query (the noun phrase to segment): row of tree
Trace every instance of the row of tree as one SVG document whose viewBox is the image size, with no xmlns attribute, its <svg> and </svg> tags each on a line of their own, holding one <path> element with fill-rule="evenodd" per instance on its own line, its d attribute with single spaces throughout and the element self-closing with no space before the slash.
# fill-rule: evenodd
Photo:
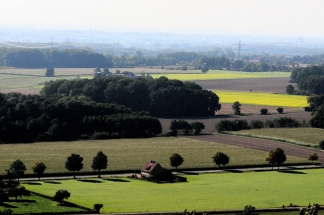
<svg viewBox="0 0 324 215">
<path fill-rule="evenodd" d="M 166 77 L 162 77 L 157 79 L 137 78 L 134 79 L 114 76 L 115 77 L 105 77 L 93 79 L 65 80 L 61 80 L 46 82 L 44 87 L 41 91 L 41 95 L 45 96 L 68 95 L 68 96 L 83 95 L 89 97 L 96 102 L 105 103 L 114 103 L 128 107 L 135 111 L 147 111 L 157 117 L 171 117 L 194 116 L 213 116 L 221 107 L 219 103 L 219 97 L 211 91 L 202 89 L 202 87 L 192 82 L 184 82 L 177 80 L 170 80 Z"/>
<path fill-rule="evenodd" d="M 146 137 L 153 136 L 162 132 L 161 124 L 158 119 L 145 112 L 134 112 L 124 106 L 114 104 L 102 103 L 98 103 L 85 96 L 65 96 L 61 95 L 51 96 L 29 95 L 24 95 L 17 93 L 10 93 L 8 94 L 0 94 L 0 142 L 5 143 L 22 143 L 38 141 L 52 141 L 86 139 L 99 139 L 116 138 L 139 137 Z"/>
</svg>

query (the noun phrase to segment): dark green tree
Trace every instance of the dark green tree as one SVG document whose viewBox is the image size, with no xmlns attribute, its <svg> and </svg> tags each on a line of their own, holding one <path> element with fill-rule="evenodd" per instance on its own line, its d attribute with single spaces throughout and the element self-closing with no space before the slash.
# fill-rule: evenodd
<svg viewBox="0 0 324 215">
<path fill-rule="evenodd" d="M 58 190 L 55 194 L 54 197 L 53 197 L 55 201 L 59 202 L 60 205 L 62 205 L 64 199 L 68 199 L 70 197 L 70 193 L 66 190 L 60 189 L 62 190 Z"/>
<path fill-rule="evenodd" d="M 300 208 L 300 213 L 298 214 L 303 215 L 318 215 L 318 210 L 320 209 L 320 205 L 316 203 L 312 204 L 309 203 L 307 207 L 305 208 Z"/>
<path fill-rule="evenodd" d="M 292 94 L 294 91 L 294 87 L 292 85 L 288 85 L 286 88 L 286 93 L 288 94 Z"/>
<path fill-rule="evenodd" d="M 286 156 L 283 149 L 279 148 L 278 148 L 274 150 L 269 152 L 268 157 L 267 155 L 266 160 L 271 166 L 276 165 L 278 166 L 278 170 L 279 168 L 286 160 Z"/>
<path fill-rule="evenodd" d="M 47 68 L 45 74 L 46 77 L 53 77 L 54 75 L 54 68 Z"/>
<path fill-rule="evenodd" d="M 171 166 L 176 168 L 177 171 L 177 167 L 181 165 L 182 164 L 184 160 L 182 156 L 176 153 L 173 153 L 170 157 L 170 164 Z"/>
<path fill-rule="evenodd" d="M 36 162 L 32 167 L 33 172 L 37 175 L 38 175 L 40 181 L 41 174 L 42 176 L 47 167 L 46 166 L 43 162 Z"/>
<path fill-rule="evenodd" d="M 24 164 L 21 160 L 17 159 L 19 160 L 17 160 L 12 163 L 11 163 L 9 171 L 10 170 L 17 178 L 19 183 L 19 178 L 24 175 L 24 174 L 26 170 L 26 168 Z"/>
<path fill-rule="evenodd" d="M 241 107 L 240 109 L 241 105 L 238 101 L 237 101 L 233 103 L 232 108 L 234 110 L 234 114 L 236 115 L 240 115 L 241 113 Z"/>
<path fill-rule="evenodd" d="M 278 113 L 282 114 L 283 112 L 283 108 L 282 107 L 278 107 L 277 109 Z"/>
<path fill-rule="evenodd" d="M 201 131 L 206 128 L 205 127 L 204 123 L 200 122 L 196 121 L 198 122 L 194 122 L 190 123 L 191 126 L 194 131 L 194 134 L 197 135 L 201 134 Z"/>
<path fill-rule="evenodd" d="M 313 164 L 313 161 L 319 160 L 317 159 L 319 158 L 317 154 L 318 153 L 313 153 L 308 156 L 308 160 L 312 161 Z"/>
<path fill-rule="evenodd" d="M 72 155 L 68 157 L 66 162 L 65 164 L 65 168 L 70 171 L 73 171 L 74 173 L 74 178 L 76 178 L 75 173 L 75 171 L 80 171 L 83 167 L 83 162 L 82 164 L 83 158 L 78 154 L 70 154 Z"/>
<path fill-rule="evenodd" d="M 103 206 L 103 204 L 94 204 L 94 209 L 98 214 L 100 211 L 100 210 Z"/>
<path fill-rule="evenodd" d="M 98 170 L 99 174 L 98 175 L 99 179 L 101 176 L 100 177 L 100 172 L 102 169 L 106 169 L 108 164 L 108 159 L 107 155 L 106 155 L 101 151 L 99 151 L 95 157 L 94 156 L 93 161 L 91 167 L 94 170 Z"/>
<path fill-rule="evenodd" d="M 221 152 L 217 152 L 212 158 L 214 163 L 219 166 L 220 169 L 222 167 L 219 165 L 223 165 L 224 166 L 229 163 L 230 158 L 225 154 Z"/>
<path fill-rule="evenodd" d="M 324 128 L 324 104 L 319 106 L 318 106 L 315 111 L 313 115 L 309 121 L 310 125 L 313 127 L 320 128 Z"/>
</svg>

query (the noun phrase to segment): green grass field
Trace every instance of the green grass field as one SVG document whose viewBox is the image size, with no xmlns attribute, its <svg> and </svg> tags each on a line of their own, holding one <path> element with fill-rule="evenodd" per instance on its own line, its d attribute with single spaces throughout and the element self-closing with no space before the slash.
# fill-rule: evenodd
<svg viewBox="0 0 324 215">
<path fill-rule="evenodd" d="M 13 201 L 9 202 L 5 202 L 5 205 L 0 205 L 0 211 L 2 211 L 6 209 L 11 209 L 13 212 L 13 214 L 21 214 L 42 213 L 56 213 L 73 212 L 77 213 L 78 212 L 84 212 L 85 210 L 67 205 L 58 206 L 57 203 L 46 198 L 41 197 L 36 195 L 30 195 L 32 196 L 22 197 L 23 198 L 18 197 L 18 201 L 17 202 L 12 199 Z"/>
<path fill-rule="evenodd" d="M 226 173 L 194 175 L 186 175 L 188 183 L 157 184 L 134 179 L 122 178 L 117 179 L 111 178 L 79 180 L 61 180 L 58 184 L 41 182 L 41 185 L 24 184 L 27 189 L 47 195 L 53 196 L 56 190 L 61 189 L 67 189 L 71 194 L 70 202 L 88 207 L 92 207 L 96 203 L 100 203 L 104 205 L 101 213 L 120 212 L 156 212 L 192 210 L 211 210 L 242 209 L 246 205 L 252 205 L 258 208 L 273 208 L 291 204 L 302 206 L 307 205 L 309 202 L 314 203 L 324 204 L 324 196 L 321 191 L 324 187 L 322 180 L 324 173 L 323 169 L 315 170 L 303 170 L 283 172 L 272 171 L 266 172 Z"/>
<path fill-rule="evenodd" d="M 237 71 L 217 70 L 211 70 L 206 73 L 188 74 L 152 74 L 150 75 L 154 78 L 158 78 L 162 76 L 164 76 L 170 79 L 175 79 L 183 81 L 205 80 L 229 79 L 244 79 L 265 78 L 285 78 L 290 77 L 290 72 L 241 72 Z"/>
<path fill-rule="evenodd" d="M 19 159 L 25 163 L 27 169 L 26 173 L 32 173 L 31 167 L 36 161 L 44 162 L 47 167 L 46 172 L 67 172 L 64 166 L 67 157 L 74 153 L 80 154 L 84 159 L 84 166 L 83 171 L 91 171 L 92 160 L 98 151 L 103 151 L 108 156 L 109 162 L 108 170 L 139 170 L 149 160 L 154 160 L 160 163 L 164 168 L 171 168 L 169 164 L 169 156 L 173 153 L 179 153 L 184 159 L 183 168 L 189 168 L 216 167 L 212 161 L 212 157 L 218 151 L 225 153 L 230 157 L 229 165 L 237 165 L 266 164 L 265 157 L 267 156 L 267 152 L 253 150 L 226 145 L 178 137 L 157 137 L 159 138 L 137 139 L 123 139 L 67 142 L 48 142 L 25 144 L 0 144 L 1 157 L 0 158 L 0 173 L 5 173 L 5 171 L 14 160 Z M 307 159 L 288 156 L 287 163 L 300 162 L 308 162 Z"/>
<path fill-rule="evenodd" d="M 324 140 L 324 129 L 314 128 L 267 128 L 265 129 L 260 129 L 242 130 L 238 132 L 230 132 L 233 133 L 254 136 L 254 137 L 273 138 L 289 141 L 288 142 L 300 143 L 302 145 L 308 144 L 309 145 L 316 147 L 320 141 Z"/>
<path fill-rule="evenodd" d="M 215 93 L 220 97 L 220 103 L 233 103 L 238 100 L 241 104 L 254 105 L 276 106 L 279 107 L 292 107 L 297 108 L 304 107 L 308 106 L 306 96 L 295 95 L 281 94 L 262 93 L 252 92 L 245 92 L 227 91 L 211 90 Z"/>
</svg>

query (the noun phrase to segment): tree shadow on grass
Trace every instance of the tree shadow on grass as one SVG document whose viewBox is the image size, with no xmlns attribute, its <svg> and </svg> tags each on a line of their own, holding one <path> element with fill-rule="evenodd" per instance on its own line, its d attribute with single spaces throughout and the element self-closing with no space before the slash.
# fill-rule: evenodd
<svg viewBox="0 0 324 215">
<path fill-rule="evenodd" d="M 283 173 L 297 174 L 308 174 L 303 172 L 298 171 L 290 170 L 278 170 L 278 172 Z"/>
<path fill-rule="evenodd" d="M 79 179 L 77 180 L 83 182 L 96 183 L 101 183 L 103 182 L 99 180 L 89 179 Z"/>
<path fill-rule="evenodd" d="M 0 203 L 0 206 L 2 206 L 6 208 L 18 208 L 18 207 L 8 204 L 4 203 Z"/>
<path fill-rule="evenodd" d="M 57 204 L 57 206 L 64 207 L 79 208 L 79 206 L 73 203 L 68 202 L 64 201 L 63 204 Z"/>
<path fill-rule="evenodd" d="M 200 175 L 196 172 L 191 172 L 181 171 L 177 171 L 180 173 L 188 175 Z"/>
<path fill-rule="evenodd" d="M 102 179 L 104 180 L 116 182 L 131 182 L 129 181 L 124 179 L 114 178 L 104 178 L 106 179 Z"/>
<path fill-rule="evenodd" d="M 41 183 L 39 182 L 23 182 L 23 184 L 34 185 L 41 185 Z"/>
<path fill-rule="evenodd" d="M 44 183 L 57 184 L 61 184 L 61 182 L 53 181 L 44 181 Z"/>
</svg>

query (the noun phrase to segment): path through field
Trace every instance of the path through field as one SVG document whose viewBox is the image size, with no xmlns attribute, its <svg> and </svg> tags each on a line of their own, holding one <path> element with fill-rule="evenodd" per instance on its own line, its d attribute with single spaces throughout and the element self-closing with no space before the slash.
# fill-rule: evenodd
<svg viewBox="0 0 324 215">
<path fill-rule="evenodd" d="M 254 149 L 264 151 L 269 151 L 273 150 L 277 148 L 282 148 L 285 152 L 286 155 L 295 156 L 306 158 L 311 154 L 315 152 L 318 155 L 319 159 L 318 161 L 324 163 L 324 151 L 317 150 L 313 149 L 290 144 L 286 143 L 256 138 L 237 136 L 221 134 L 217 134 L 213 135 L 187 136 L 190 138 L 206 141 L 237 146 L 240 147 Z"/>
</svg>

